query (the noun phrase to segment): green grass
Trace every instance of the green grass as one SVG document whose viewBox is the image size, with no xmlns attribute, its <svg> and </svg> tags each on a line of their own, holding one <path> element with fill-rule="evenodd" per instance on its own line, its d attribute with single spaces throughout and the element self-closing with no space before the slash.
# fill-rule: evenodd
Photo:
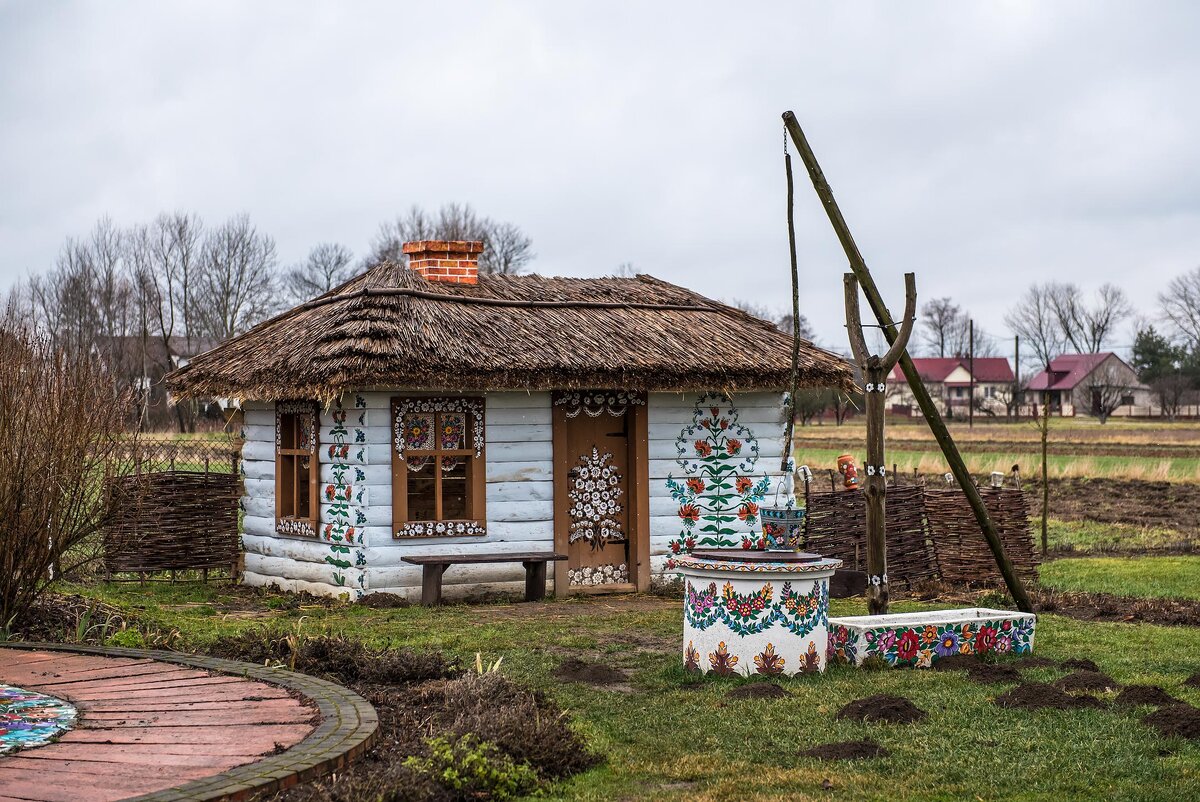
<svg viewBox="0 0 1200 802">
<path fill-rule="evenodd" d="M 1077 558 L 1054 560 L 1043 565 L 1039 570 L 1040 584 L 1057 590 L 1111 593 L 1116 595 L 1155 598 L 1200 599 L 1200 556 L 1172 556 L 1168 557 L 1106 558 Z"/>
<path fill-rule="evenodd" d="M 219 587 L 110 585 L 75 589 L 137 612 L 151 625 L 179 629 L 194 642 L 268 623 L 316 632 L 331 628 L 373 643 L 441 649 L 472 661 L 477 650 L 488 660 L 504 655 L 504 672 L 547 692 L 568 710 L 591 747 L 606 757 L 605 765 L 549 789 L 549 798 L 577 800 L 638 799 L 763 799 L 825 797 L 859 799 L 1176 799 L 1200 797 L 1200 743 L 1162 739 L 1136 720 L 1144 711 L 1007 711 L 990 702 L 1005 687 L 976 684 L 957 672 L 863 671 L 834 666 L 827 674 L 783 681 L 792 696 L 783 700 L 727 700 L 725 694 L 739 680 L 706 680 L 699 690 L 687 690 L 680 662 L 681 604 L 644 597 L 619 597 L 555 602 L 545 607 L 503 604 L 374 610 L 355 607 L 276 609 L 286 597 L 255 598 Z M 1155 683 L 1180 698 L 1200 705 L 1200 690 L 1181 685 L 1200 665 L 1200 629 L 1095 623 L 1044 614 L 1038 623 L 1036 652 L 1053 658 L 1090 657 L 1121 683 Z M 833 717 L 844 703 L 875 693 L 903 694 L 931 714 L 927 722 L 905 726 L 840 722 Z M 606 662 L 632 673 L 631 693 L 554 681 L 550 672 L 567 656 Z M 886 759 L 834 764 L 798 757 L 797 750 L 824 742 L 872 737 L 892 752 Z M 862 614 L 861 601 L 834 601 L 833 614 Z M 1029 669 L 1028 677 L 1045 680 L 1061 675 L 1055 669 Z M 929 609 L 930 605 L 900 603 L 896 611 Z M 833 783 L 832 795 L 821 787 L 826 778 Z"/>
<path fill-rule="evenodd" d="M 1131 552 L 1160 550 L 1179 547 L 1194 542 L 1194 536 L 1167 527 L 1145 527 L 1137 525 L 1100 523 L 1092 521 L 1070 521 L 1050 518 L 1048 522 L 1048 542 L 1051 549 L 1065 548 L 1081 552 L 1127 551 Z M 1031 519 L 1031 527 L 1036 545 L 1040 547 L 1040 518 Z"/>
</svg>

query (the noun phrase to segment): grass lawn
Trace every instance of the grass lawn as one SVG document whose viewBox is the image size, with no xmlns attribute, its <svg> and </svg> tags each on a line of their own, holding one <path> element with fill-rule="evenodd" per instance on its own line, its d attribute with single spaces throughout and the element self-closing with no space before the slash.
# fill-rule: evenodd
<svg viewBox="0 0 1200 802">
<path fill-rule="evenodd" d="M 862 799 L 1169 799 L 1200 798 L 1200 743 L 1163 739 L 1136 720 L 1147 710 L 1016 711 L 999 709 L 990 700 L 1010 685 L 977 685 L 960 672 L 864 671 L 835 666 L 827 674 L 783 681 L 792 696 L 777 700 L 729 700 L 725 695 L 739 680 L 707 680 L 697 689 L 687 689 L 680 656 L 681 602 L 635 596 L 547 602 L 375 610 L 355 606 L 278 609 L 284 597 L 256 597 L 215 587 L 112 585 L 74 588 L 139 614 L 149 625 L 178 629 L 193 643 L 256 626 L 339 631 L 373 643 L 445 650 L 473 662 L 476 651 L 488 661 L 502 655 L 504 672 L 553 695 L 568 711 L 592 748 L 605 756 L 606 764 L 549 789 L 552 799 L 761 799 L 830 797 L 822 783 L 832 782 L 832 797 Z M 1179 698 L 1200 706 L 1200 691 L 1181 682 L 1200 668 L 1200 629 L 1083 622 L 1047 614 L 1038 623 L 1036 653 L 1053 658 L 1091 658 L 1120 683 L 1155 683 Z M 930 714 L 925 722 L 913 725 L 866 724 L 834 721 L 842 704 L 875 693 L 903 694 Z M 560 661 L 571 656 L 628 670 L 631 687 L 621 690 L 557 682 L 550 674 Z M 892 752 L 888 758 L 829 764 L 797 756 L 797 750 L 822 743 L 872 737 Z M 833 615 L 865 613 L 860 600 L 833 601 Z M 1046 680 L 1062 675 L 1056 668 L 1026 669 L 1028 678 Z M 929 609 L 929 605 L 901 603 L 896 611 Z"/>
<path fill-rule="evenodd" d="M 1124 596 L 1177 598 L 1200 600 L 1200 556 L 1125 557 L 1059 559 L 1046 563 L 1039 570 L 1040 583 L 1047 587 L 1067 591 L 1101 592 Z"/>
<path fill-rule="evenodd" d="M 1192 543 L 1193 537 L 1172 528 L 1102 523 L 1091 521 L 1070 521 L 1050 518 L 1048 522 L 1048 544 L 1051 549 L 1068 548 L 1081 552 L 1099 552 L 1117 550 L 1133 552 L 1166 549 Z M 1036 546 L 1040 548 L 1040 519 L 1032 519 L 1031 526 Z"/>
</svg>

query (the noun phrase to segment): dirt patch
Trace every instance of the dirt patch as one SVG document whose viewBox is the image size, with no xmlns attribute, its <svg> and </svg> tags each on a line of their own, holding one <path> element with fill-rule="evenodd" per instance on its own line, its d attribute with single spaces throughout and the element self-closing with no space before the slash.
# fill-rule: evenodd
<svg viewBox="0 0 1200 802">
<path fill-rule="evenodd" d="M 367 595 L 355 603 L 360 606 L 375 609 L 390 609 L 403 608 L 411 606 L 409 600 L 404 597 L 394 593 L 384 592 L 375 592 Z"/>
<path fill-rule="evenodd" d="M 1134 521 L 1140 526 L 1171 528 L 1187 535 L 1197 535 L 1200 518 L 1200 491 L 1194 484 L 1139 480 L 1065 478 L 1050 481 L 1050 508 L 1052 516 L 1066 520 L 1078 520 L 1127 525 Z M 1041 518 L 1041 493 L 1037 482 L 1027 485 L 1031 519 Z"/>
<path fill-rule="evenodd" d="M 994 703 L 1002 708 L 1031 710 L 1052 709 L 1063 710 L 1093 708 L 1103 708 L 1103 704 L 1099 699 L 1085 695 L 1072 695 L 1052 685 L 1043 683 L 1027 683 L 1018 686 L 996 697 Z"/>
<path fill-rule="evenodd" d="M 1058 688 L 1070 692 L 1108 692 L 1120 688 L 1120 684 L 1107 675 L 1097 671 L 1078 670 L 1052 683 Z"/>
<path fill-rule="evenodd" d="M 1141 721 L 1155 729 L 1165 737 L 1181 737 L 1189 739 L 1200 739 L 1200 710 L 1188 704 L 1180 703 L 1163 707 L 1156 711 L 1145 716 Z"/>
<path fill-rule="evenodd" d="M 1082 658 L 1069 658 L 1058 663 L 1059 666 L 1065 669 L 1095 672 L 1099 672 L 1100 670 L 1097 664 L 1093 660 Z"/>
<path fill-rule="evenodd" d="M 596 685 L 614 685 L 628 682 L 629 678 L 624 672 L 607 665 L 586 662 L 575 658 L 568 658 L 552 673 L 555 678 L 561 681 L 574 682 Z"/>
<path fill-rule="evenodd" d="M 980 664 L 979 658 L 970 655 L 956 654 L 946 657 L 940 658 L 934 661 L 931 666 L 935 670 L 941 671 L 960 670 L 967 670 Z"/>
<path fill-rule="evenodd" d="M 774 683 L 766 682 L 755 682 L 733 688 L 726 695 L 726 699 L 775 699 L 788 697 L 792 695 L 782 687 Z"/>
<path fill-rule="evenodd" d="M 1147 705 L 1158 707 L 1180 704 L 1179 700 L 1166 693 L 1160 686 L 1146 685 L 1133 685 L 1127 687 L 1120 692 L 1114 701 L 1117 706 L 1128 707 Z"/>
<path fill-rule="evenodd" d="M 799 752 L 800 756 L 817 758 L 824 760 L 847 760 L 868 759 L 886 757 L 891 753 L 873 740 L 858 740 L 825 744 L 813 747 Z"/>
<path fill-rule="evenodd" d="M 1031 592 L 1037 612 L 1049 612 L 1086 621 L 1106 621 L 1132 623 L 1142 622 L 1165 625 L 1200 625 L 1200 600 L 1122 597 L 1109 594 L 1064 592 L 1038 588 Z"/>
<path fill-rule="evenodd" d="M 1192 675 L 1182 683 L 1186 686 L 1193 687 L 1200 687 L 1200 672 L 1199 672 Z"/>
<path fill-rule="evenodd" d="M 879 694 L 850 702 L 839 710 L 835 718 L 867 722 L 874 721 L 893 723 L 911 723 L 923 720 L 928 716 L 927 712 L 917 707 L 907 698 L 888 694 Z"/>
<path fill-rule="evenodd" d="M 1004 664 L 994 664 L 977 661 L 976 665 L 971 666 L 968 670 L 968 678 L 974 681 L 984 683 L 1020 683 L 1022 679 L 1020 672 L 1015 666 Z"/>
</svg>

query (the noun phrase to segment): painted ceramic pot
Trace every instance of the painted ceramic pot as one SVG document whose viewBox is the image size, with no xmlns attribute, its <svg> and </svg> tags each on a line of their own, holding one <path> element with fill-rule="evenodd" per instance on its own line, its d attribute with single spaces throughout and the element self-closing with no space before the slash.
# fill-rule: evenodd
<svg viewBox="0 0 1200 802">
<path fill-rule="evenodd" d="M 683 655 L 685 670 L 723 675 L 787 675 L 825 670 L 828 628 L 828 580 L 842 561 L 794 552 L 786 554 L 726 549 L 694 552 L 675 560 L 685 585 Z"/>
<path fill-rule="evenodd" d="M 852 455 L 844 454 L 838 457 L 837 461 L 838 471 L 842 474 L 844 487 L 847 489 L 857 489 L 859 485 L 858 471 Z"/>
<path fill-rule="evenodd" d="M 843 617 L 829 620 L 828 655 L 830 659 L 860 665 L 868 658 L 877 656 L 890 666 L 928 667 L 938 660 L 958 654 L 983 655 L 992 652 L 999 654 L 1027 654 L 1032 652 L 1036 619 L 1033 614 L 983 608 L 957 609 L 876 616 Z"/>
</svg>

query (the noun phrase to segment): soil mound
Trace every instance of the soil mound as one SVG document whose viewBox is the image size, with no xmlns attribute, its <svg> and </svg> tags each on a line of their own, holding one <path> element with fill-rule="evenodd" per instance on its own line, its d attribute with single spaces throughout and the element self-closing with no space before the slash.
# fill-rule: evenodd
<svg viewBox="0 0 1200 802">
<path fill-rule="evenodd" d="M 980 665 L 981 661 L 976 657 L 969 655 L 958 654 L 938 659 L 933 662 L 931 667 L 935 670 L 941 671 L 958 670 L 968 670 L 975 666 Z"/>
<path fill-rule="evenodd" d="M 908 698 L 887 694 L 878 694 L 848 703 L 837 714 L 836 718 L 860 721 L 880 721 L 890 723 L 910 723 L 920 721 L 927 718 L 927 712 L 915 706 Z"/>
<path fill-rule="evenodd" d="M 1159 707 L 1179 704 L 1179 701 L 1167 693 L 1159 686 L 1147 685 L 1133 685 L 1127 687 L 1119 693 L 1115 700 L 1116 706 L 1131 707 L 1142 705 L 1148 705 Z"/>
<path fill-rule="evenodd" d="M 775 699 L 791 696 L 789 692 L 777 684 L 768 682 L 756 682 L 734 688 L 726 694 L 726 699 Z"/>
<path fill-rule="evenodd" d="M 1198 672 L 1189 677 L 1183 684 L 1187 686 L 1194 687 L 1200 687 L 1200 672 Z"/>
<path fill-rule="evenodd" d="M 1200 710 L 1188 704 L 1180 703 L 1164 707 L 1144 717 L 1141 721 L 1155 729 L 1165 737 L 1181 737 L 1189 739 L 1200 739 Z"/>
<path fill-rule="evenodd" d="M 818 758 L 824 760 L 850 760 L 886 757 L 890 754 L 888 750 L 872 740 L 858 740 L 825 744 L 813 747 L 799 752 L 801 756 Z"/>
<path fill-rule="evenodd" d="M 361 606 L 374 609 L 391 609 L 408 607 L 412 604 L 404 597 L 394 593 L 384 592 L 376 592 L 366 595 L 355 603 Z"/>
<path fill-rule="evenodd" d="M 1054 682 L 1054 686 L 1067 691 L 1086 691 L 1105 692 L 1118 689 L 1120 685 L 1110 677 L 1100 672 L 1080 669 Z"/>
<path fill-rule="evenodd" d="M 1099 672 L 1100 670 L 1096 663 L 1090 659 L 1078 658 L 1072 658 L 1061 661 L 1059 664 L 1062 668 L 1067 669 L 1095 672 Z"/>
<path fill-rule="evenodd" d="M 606 665 L 590 663 L 574 658 L 568 658 L 552 673 L 556 678 L 562 681 L 578 682 L 596 685 L 610 685 L 628 682 L 628 677 L 624 672 Z"/>
<path fill-rule="evenodd" d="M 997 696 L 994 703 L 1002 708 L 1031 710 L 1052 709 L 1062 710 L 1090 708 L 1103 708 L 1103 703 L 1094 697 L 1083 695 L 1072 695 L 1052 685 L 1043 683 L 1025 683 Z"/>
<path fill-rule="evenodd" d="M 1017 668 L 1011 665 L 978 662 L 968 669 L 968 678 L 974 681 L 984 683 L 1020 683 L 1022 679 L 1020 672 Z"/>
</svg>

